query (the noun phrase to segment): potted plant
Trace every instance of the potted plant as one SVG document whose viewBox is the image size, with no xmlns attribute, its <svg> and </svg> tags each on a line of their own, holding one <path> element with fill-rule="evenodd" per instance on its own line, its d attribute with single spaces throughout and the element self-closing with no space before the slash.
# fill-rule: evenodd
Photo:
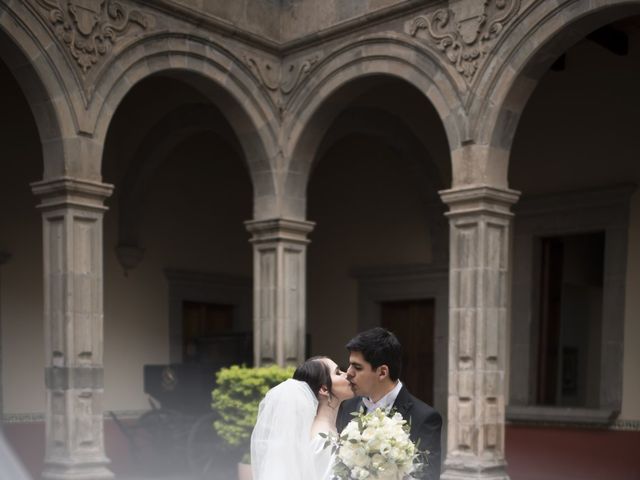
<svg viewBox="0 0 640 480">
<path fill-rule="evenodd" d="M 214 422 L 214 427 L 217 433 L 231 449 L 238 451 L 242 456 L 238 469 L 240 479 L 250 478 L 250 447 L 251 434 L 256 421 L 259 404 L 269 389 L 289 378 L 293 375 L 294 367 L 280 367 L 276 365 L 260 367 L 234 366 L 220 369 L 217 374 L 217 385 L 212 394 L 212 408 L 218 412 L 219 419 Z"/>
</svg>

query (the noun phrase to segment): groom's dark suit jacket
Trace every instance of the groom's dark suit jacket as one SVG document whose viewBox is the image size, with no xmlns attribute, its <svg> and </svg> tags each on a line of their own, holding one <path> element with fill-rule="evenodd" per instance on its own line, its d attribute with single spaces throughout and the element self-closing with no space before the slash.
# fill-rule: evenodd
<svg viewBox="0 0 640 480">
<path fill-rule="evenodd" d="M 438 480 L 440 476 L 441 460 L 441 435 L 442 419 L 440 414 L 434 409 L 409 393 L 406 387 L 402 386 L 393 406 L 411 424 L 410 437 L 415 444 L 419 439 L 419 450 L 429 450 L 428 460 L 430 465 L 425 469 L 423 478 L 429 480 Z M 363 405 L 361 396 L 342 402 L 337 420 L 337 428 L 339 432 L 353 419 L 352 412 L 358 412 Z"/>
</svg>

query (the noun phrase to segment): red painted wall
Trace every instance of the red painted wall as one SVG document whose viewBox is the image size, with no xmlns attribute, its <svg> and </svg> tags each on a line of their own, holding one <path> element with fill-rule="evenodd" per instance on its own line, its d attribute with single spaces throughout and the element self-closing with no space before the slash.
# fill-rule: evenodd
<svg viewBox="0 0 640 480">
<path fill-rule="evenodd" d="M 512 480 L 640 480 L 640 432 L 540 427 L 508 426 L 506 430 L 506 456 L 508 463 L 508 472 Z"/>
<path fill-rule="evenodd" d="M 37 423 L 7 424 L 3 426 L 4 434 L 14 451 L 29 473 L 34 479 L 39 477 L 43 469 L 45 435 L 43 422 Z M 105 447 L 107 456 L 111 461 L 110 469 L 117 475 L 133 473 L 133 467 L 129 449 L 128 442 L 113 421 L 106 420 L 104 425 L 105 435 Z"/>
<path fill-rule="evenodd" d="M 3 425 L 3 432 L 8 442 L 19 459 L 33 478 L 37 478 L 42 471 L 44 452 L 45 435 L 43 422 L 35 423 L 7 424 Z"/>
<path fill-rule="evenodd" d="M 509 425 L 506 429 L 506 452 L 508 463 L 508 471 L 512 480 L 640 480 L 640 432 L 610 431 L 581 429 L 520 426 Z M 18 455 L 35 479 L 42 470 L 42 461 L 44 454 L 44 426 L 41 422 L 31 424 L 12 424 L 4 426 L 4 433 Z M 111 469 L 117 474 L 131 474 L 134 469 L 126 440 L 113 422 L 106 420 L 105 425 L 105 443 L 107 455 L 112 461 Z"/>
</svg>

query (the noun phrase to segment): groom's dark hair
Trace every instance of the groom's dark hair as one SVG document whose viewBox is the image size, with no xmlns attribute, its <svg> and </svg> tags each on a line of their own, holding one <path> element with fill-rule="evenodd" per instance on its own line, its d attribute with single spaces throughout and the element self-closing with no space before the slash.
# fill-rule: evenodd
<svg viewBox="0 0 640 480">
<path fill-rule="evenodd" d="M 365 361 L 371 364 L 372 368 L 375 369 L 382 365 L 387 365 L 389 372 L 389 376 L 394 382 L 398 379 L 401 373 L 402 363 L 402 348 L 400 342 L 392 332 L 381 327 L 375 327 L 358 334 L 347 343 L 346 348 L 351 352 L 361 352 Z"/>
<path fill-rule="evenodd" d="M 317 397 L 320 389 L 324 384 L 330 393 L 332 393 L 332 386 L 331 373 L 328 365 L 324 362 L 322 360 L 328 357 L 320 356 L 315 356 L 308 359 L 297 367 L 293 375 L 293 379 L 306 382 Z"/>
</svg>

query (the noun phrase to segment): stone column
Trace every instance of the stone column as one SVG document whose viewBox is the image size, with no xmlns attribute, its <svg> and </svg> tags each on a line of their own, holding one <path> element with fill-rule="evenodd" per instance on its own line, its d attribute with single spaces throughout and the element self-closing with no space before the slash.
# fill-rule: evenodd
<svg viewBox="0 0 640 480">
<path fill-rule="evenodd" d="M 306 235 L 313 230 L 314 222 L 280 219 L 246 222 L 247 229 L 253 234 L 251 241 L 254 247 L 254 299 L 253 312 L 254 358 L 256 366 L 264 364 L 275 363 L 279 365 L 298 364 L 305 358 L 306 312 L 306 249 L 309 242 Z"/>
<path fill-rule="evenodd" d="M 3 378 L 2 347 L 2 332 L 3 324 L 2 326 L 3 319 L 0 313 L 0 435 L 3 429 L 4 406 L 3 401 L 3 390 L 2 386 Z M 2 298 L 1 293 L 2 289 L 1 268 L 12 256 L 8 253 L 0 250 L 0 311 L 2 307 Z"/>
<path fill-rule="evenodd" d="M 507 480 L 504 446 L 504 433 L 507 366 L 507 356 L 509 289 L 510 232 L 511 222 L 510 206 L 517 201 L 519 194 L 511 190 L 481 186 L 455 189 L 441 192 L 442 200 L 449 205 L 450 239 L 449 349 L 447 453 L 441 478 L 445 480 L 478 479 Z"/>
<path fill-rule="evenodd" d="M 112 185 L 64 177 L 32 184 L 33 191 L 39 198 L 43 218 L 44 268 L 44 299 L 46 410 L 46 438 L 45 465 L 42 478 L 48 480 L 93 480 L 112 479 L 113 475 L 107 467 L 109 462 L 105 455 L 103 432 L 103 246 L 102 220 L 105 209 L 103 202 L 112 192 Z"/>
</svg>

